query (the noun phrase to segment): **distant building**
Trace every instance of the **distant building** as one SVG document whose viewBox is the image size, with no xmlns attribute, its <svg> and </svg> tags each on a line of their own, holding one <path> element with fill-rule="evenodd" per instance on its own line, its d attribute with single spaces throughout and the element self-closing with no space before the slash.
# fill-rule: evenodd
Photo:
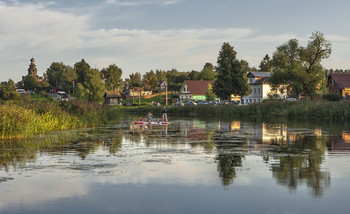
<svg viewBox="0 0 350 214">
<path fill-rule="evenodd" d="M 350 74 L 348 73 L 330 73 L 328 77 L 328 82 L 329 92 L 331 93 L 335 93 L 345 97 L 350 95 Z"/>
<path fill-rule="evenodd" d="M 122 102 L 120 102 L 122 98 L 121 94 L 118 92 L 106 91 L 104 95 L 105 100 L 105 104 L 114 105 L 118 105 Z"/>
<path fill-rule="evenodd" d="M 247 75 L 248 79 L 248 82 L 252 90 L 251 94 L 245 97 L 244 98 L 244 103 L 246 104 L 255 103 L 259 103 L 263 101 L 264 99 L 268 99 L 268 95 L 272 93 L 271 87 L 268 80 L 271 75 L 271 72 L 249 72 Z M 285 98 L 287 94 L 283 94 L 276 92 L 281 98 Z"/>
<path fill-rule="evenodd" d="M 19 81 L 18 84 L 20 88 L 23 88 L 24 86 L 24 82 L 25 78 L 29 76 L 33 77 L 36 81 L 38 83 L 43 81 L 43 78 L 37 75 L 37 70 L 35 62 L 35 59 L 33 58 L 31 58 L 30 62 L 31 62 L 27 71 L 28 71 L 27 75 L 26 76 L 22 76 L 22 81 Z"/>
<path fill-rule="evenodd" d="M 180 100 L 183 101 L 188 101 L 192 100 L 197 101 L 206 100 L 206 92 L 209 84 L 214 85 L 214 81 L 210 81 L 190 80 L 185 80 L 180 90 Z"/>
<path fill-rule="evenodd" d="M 28 76 L 32 76 L 37 82 L 41 82 L 43 79 L 43 78 L 37 75 L 37 67 L 36 69 L 35 59 L 33 58 L 31 58 L 30 62 L 32 63 L 29 65 L 28 72 L 27 76 L 23 76 L 22 79 L 23 80 Z"/>
</svg>

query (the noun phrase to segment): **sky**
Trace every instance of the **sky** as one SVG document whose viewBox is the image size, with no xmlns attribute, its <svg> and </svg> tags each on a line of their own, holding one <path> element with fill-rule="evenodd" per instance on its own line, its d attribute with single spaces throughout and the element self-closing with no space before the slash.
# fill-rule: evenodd
<svg viewBox="0 0 350 214">
<path fill-rule="evenodd" d="M 292 39 L 298 39 L 301 46 L 306 46 L 312 33 L 316 31 L 321 31 L 332 44 L 332 55 L 321 63 L 326 68 L 350 69 L 350 29 L 347 25 L 350 21 L 350 1 L 346 0 L 190 0 L 56 0 L 49 1 L 39 0 L 0 0 L 0 81 L 20 81 L 27 73 L 31 57 L 35 58 L 39 76 L 43 75 L 53 62 L 60 62 L 72 66 L 83 59 L 93 68 L 102 69 L 114 63 L 123 70 L 123 78 L 127 78 L 132 73 L 140 72 L 142 75 L 151 70 L 169 70 L 174 68 L 180 71 L 202 70 L 205 63 L 210 62 L 215 66 L 222 43 L 227 42 L 237 51 L 237 58 L 248 61 L 250 66 L 258 68 L 260 62 L 266 54 L 272 56 L 277 47 Z"/>
</svg>

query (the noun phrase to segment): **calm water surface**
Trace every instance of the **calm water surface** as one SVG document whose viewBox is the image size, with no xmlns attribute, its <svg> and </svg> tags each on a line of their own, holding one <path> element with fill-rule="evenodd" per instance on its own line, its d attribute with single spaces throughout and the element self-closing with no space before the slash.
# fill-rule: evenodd
<svg viewBox="0 0 350 214">
<path fill-rule="evenodd" d="M 114 123 L 92 129 L 58 132 L 24 141 L 0 142 L 0 213 L 270 213 L 347 213 L 350 207 L 348 198 L 350 190 L 350 125 L 344 122 L 288 121 L 276 121 L 272 122 L 235 120 L 236 119 L 169 118 L 171 122 L 168 126 L 155 125 L 149 126 L 132 125 L 135 118 L 130 117 Z"/>
</svg>

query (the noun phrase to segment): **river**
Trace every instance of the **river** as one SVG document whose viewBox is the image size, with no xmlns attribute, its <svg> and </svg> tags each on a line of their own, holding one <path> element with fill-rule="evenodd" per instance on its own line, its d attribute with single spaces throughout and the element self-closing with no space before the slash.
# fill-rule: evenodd
<svg viewBox="0 0 350 214">
<path fill-rule="evenodd" d="M 350 123 L 338 121 L 282 121 L 240 120 L 227 118 L 169 117 L 170 124 L 145 126 L 132 124 L 137 117 L 129 116 L 120 119 L 116 122 L 93 128 L 55 132 L 42 136 L 38 136 L 25 140 L 7 141 L 0 143 L 0 213 L 187 213 L 308 213 L 347 213 L 349 208 L 348 195 L 350 188 Z"/>
</svg>

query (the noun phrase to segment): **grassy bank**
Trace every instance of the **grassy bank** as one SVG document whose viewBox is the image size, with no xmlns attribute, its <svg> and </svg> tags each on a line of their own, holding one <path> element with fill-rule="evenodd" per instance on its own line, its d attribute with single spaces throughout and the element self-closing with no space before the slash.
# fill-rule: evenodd
<svg viewBox="0 0 350 214">
<path fill-rule="evenodd" d="M 343 102 L 332 102 L 324 101 L 320 102 L 306 101 L 292 102 L 273 101 L 256 104 L 244 105 L 225 105 L 213 106 L 209 105 L 191 106 L 185 106 L 181 107 L 173 106 L 168 106 L 168 113 L 175 115 L 200 115 L 202 116 L 209 115 L 245 117 L 278 117 L 302 119 L 339 119 L 341 120 L 350 119 L 350 104 Z M 162 107 L 144 106 L 142 107 L 135 107 L 123 108 L 123 111 L 143 115 L 150 111 L 154 114 L 160 114 Z"/>
<path fill-rule="evenodd" d="M 56 130 L 64 130 L 82 127 L 100 125 L 116 118 L 119 112 L 118 110 L 112 107 L 80 101 L 65 102 L 51 101 L 38 101 L 34 102 L 8 102 L 0 105 L 0 139 L 11 138 L 17 138 L 31 136 L 37 134 L 41 134 Z"/>
</svg>

